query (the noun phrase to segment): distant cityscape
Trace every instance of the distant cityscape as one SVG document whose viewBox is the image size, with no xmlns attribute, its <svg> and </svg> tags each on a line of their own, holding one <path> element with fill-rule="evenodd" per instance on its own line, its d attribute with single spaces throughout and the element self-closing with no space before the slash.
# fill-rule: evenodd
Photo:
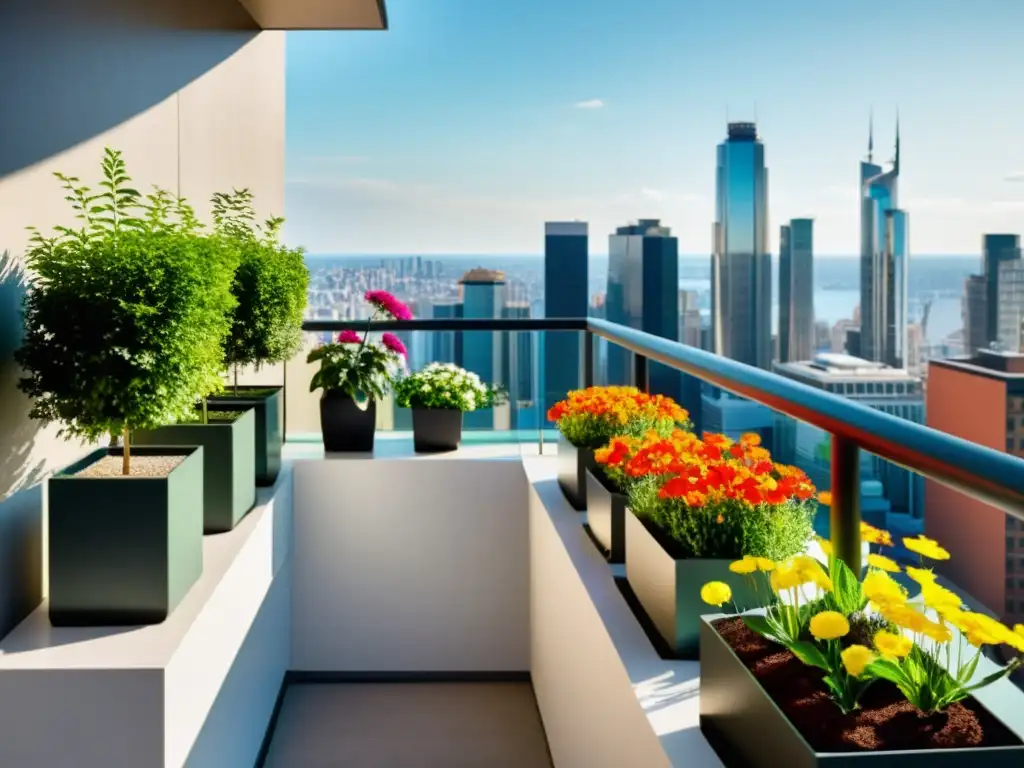
<svg viewBox="0 0 1024 768">
<path fill-rule="evenodd" d="M 310 318 L 359 321 L 367 316 L 361 296 L 368 289 L 388 289 L 407 302 L 418 318 L 599 317 L 735 359 L 920 424 L 1024 456 L 1024 271 L 1019 234 L 980 233 L 977 255 L 910 257 L 910 213 L 899 207 L 900 139 L 897 121 L 892 161 L 885 167 L 875 162 L 873 125 L 869 126 L 866 157 L 860 161 L 859 203 L 850 212 L 860 220 L 861 240 L 856 256 L 821 258 L 814 253 L 814 219 L 792 219 L 780 224 L 778 259 L 768 249 L 768 178 L 764 145 L 753 122 L 728 123 L 726 137 L 717 147 L 716 212 L 709 255 L 681 256 L 670 225 L 658 219 L 638 219 L 608 234 L 607 256 L 591 253 L 589 224 L 582 221 L 543 222 L 543 255 L 489 256 L 311 256 Z M 1008 618 L 1024 619 L 1024 536 L 1003 513 L 938 487 L 903 468 L 864 453 L 861 465 L 861 507 L 863 518 L 900 536 L 925 531 L 945 541 L 955 540 L 965 504 L 980 518 L 993 515 L 991 534 L 954 558 L 955 580 L 987 605 L 1002 605 Z M 545 428 L 544 411 L 579 382 L 579 335 L 567 332 L 535 333 L 406 333 L 410 367 L 417 368 L 432 360 L 456 362 L 509 389 L 509 405 L 466 417 L 470 429 L 536 430 Z M 802 467 L 819 488 L 830 488 L 831 435 L 664 367 L 653 365 L 649 377 L 650 390 L 673 396 L 689 411 L 696 428 L 734 436 L 758 432 L 777 460 Z M 601 343 L 594 358 L 597 383 L 630 384 L 632 372 L 626 351 Z M 1006 575 L 997 589 L 976 575 L 991 572 L 977 560 L 1005 551 Z M 408 413 L 395 409 L 392 427 L 407 430 Z M 821 515 L 817 527 L 827 536 L 827 515 Z"/>
</svg>

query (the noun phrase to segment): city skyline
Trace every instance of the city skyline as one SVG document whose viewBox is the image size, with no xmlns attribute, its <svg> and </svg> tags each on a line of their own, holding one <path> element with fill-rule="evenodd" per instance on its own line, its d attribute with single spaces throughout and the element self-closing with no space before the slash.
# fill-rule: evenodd
<svg viewBox="0 0 1024 768">
<path fill-rule="evenodd" d="M 902 206 L 914 220 L 912 254 L 978 254 L 983 232 L 1019 232 L 1024 214 L 1024 150 L 1013 136 L 1024 106 L 1006 98 L 998 74 L 1016 67 L 1012 32 L 1024 19 L 1021 4 L 993 3 L 999 24 L 950 2 L 864 3 L 825 14 L 809 14 L 794 0 L 764 6 L 750 2 L 693 9 L 658 0 L 626 8 L 616 2 L 518 3 L 514 13 L 458 0 L 439 0 L 427 8 L 399 0 L 389 10 L 393 29 L 385 36 L 289 35 L 286 237 L 316 253 L 540 254 L 544 220 L 588 220 L 596 247 L 622 221 L 659 217 L 680 237 L 680 253 L 708 254 L 714 210 L 714 160 L 707 156 L 729 120 L 757 119 L 773 168 L 768 250 L 777 254 L 778 224 L 795 217 L 815 218 L 817 255 L 857 254 L 860 236 L 856 162 L 864 156 L 869 113 L 888 136 L 898 108 L 904 137 Z M 766 59 L 757 46 L 733 45 L 727 66 L 706 67 L 719 36 L 706 32 L 727 25 L 736 41 L 783 34 L 788 44 Z M 863 41 L 869 39 L 886 57 L 863 56 Z M 605 56 L 611 46 L 623 55 Z"/>
</svg>

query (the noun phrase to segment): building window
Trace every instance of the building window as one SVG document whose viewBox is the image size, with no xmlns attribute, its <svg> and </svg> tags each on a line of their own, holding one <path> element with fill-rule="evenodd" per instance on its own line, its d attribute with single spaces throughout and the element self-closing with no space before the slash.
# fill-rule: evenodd
<svg viewBox="0 0 1024 768">
<path fill-rule="evenodd" d="M 1006 452 L 1013 452 L 1015 448 L 1014 441 L 1014 436 L 1008 436 L 1006 440 Z"/>
<path fill-rule="evenodd" d="M 1011 573 L 1015 571 L 1015 561 L 1011 558 L 1006 558 L 1006 572 Z"/>
<path fill-rule="evenodd" d="M 1016 427 L 1015 420 L 1012 416 L 1007 418 L 1006 426 L 1007 432 L 1011 432 L 1015 431 Z"/>
</svg>

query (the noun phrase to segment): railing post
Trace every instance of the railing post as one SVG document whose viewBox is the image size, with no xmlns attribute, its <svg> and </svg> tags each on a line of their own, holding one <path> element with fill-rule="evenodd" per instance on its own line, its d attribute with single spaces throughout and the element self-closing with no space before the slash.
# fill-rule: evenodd
<svg viewBox="0 0 1024 768">
<path fill-rule="evenodd" d="M 831 539 L 834 555 L 845 562 L 855 575 L 861 574 L 861 551 L 860 468 L 860 450 L 857 444 L 848 439 L 832 435 L 831 440 L 831 490 L 830 523 Z"/>
<path fill-rule="evenodd" d="M 594 340 L 592 332 L 585 329 L 582 333 L 581 365 L 582 387 L 587 388 L 593 386 L 594 382 Z"/>
<path fill-rule="evenodd" d="M 649 370 L 648 359 L 643 355 L 634 352 L 633 359 L 633 374 L 634 386 L 642 392 L 647 392 L 649 389 Z"/>
</svg>

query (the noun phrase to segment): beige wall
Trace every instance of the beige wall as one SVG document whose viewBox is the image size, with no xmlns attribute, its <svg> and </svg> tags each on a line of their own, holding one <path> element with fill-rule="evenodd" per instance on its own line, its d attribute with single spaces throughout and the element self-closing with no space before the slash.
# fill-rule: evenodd
<svg viewBox="0 0 1024 768">
<path fill-rule="evenodd" d="M 156 184 L 187 197 L 205 215 L 212 192 L 247 186 L 254 191 L 259 215 L 283 214 L 285 33 L 260 31 L 235 0 L 35 0 L 31 9 L 0 9 L 0 71 L 18 74 L 0 83 L 0 393 L 0 581 L 0 636 L 25 606 L 10 607 L 9 591 L 28 585 L 28 602 L 33 601 L 42 560 L 41 478 L 80 455 L 85 447 L 56 438 L 56 428 L 43 428 L 26 418 L 30 403 L 15 387 L 19 374 L 12 357 L 20 336 L 21 268 L 28 224 L 44 228 L 73 221 L 53 172 L 57 170 L 89 180 L 96 179 L 103 147 L 122 149 L 131 176 L 142 189 Z"/>
</svg>

